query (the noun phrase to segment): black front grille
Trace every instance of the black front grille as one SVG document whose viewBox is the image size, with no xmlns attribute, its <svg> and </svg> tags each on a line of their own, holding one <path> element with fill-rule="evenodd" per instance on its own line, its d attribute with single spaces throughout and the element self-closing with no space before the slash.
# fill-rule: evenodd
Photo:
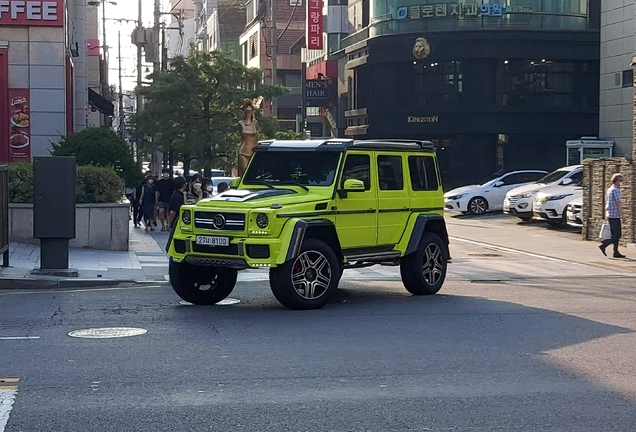
<svg viewBox="0 0 636 432">
<path fill-rule="evenodd" d="M 266 259 L 270 257 L 270 252 L 269 245 L 246 245 L 246 250 L 247 254 L 250 258 L 259 259 Z"/>
<path fill-rule="evenodd" d="M 246 218 L 245 214 L 239 213 L 214 212 L 206 211 L 195 211 L 195 227 L 203 229 L 223 231 L 244 231 Z"/>
<path fill-rule="evenodd" d="M 230 255 L 234 255 L 239 256 L 238 249 L 238 244 L 231 244 L 228 246 L 217 246 L 199 245 L 193 242 L 192 247 L 193 252 L 197 253 L 214 254 Z"/>
</svg>

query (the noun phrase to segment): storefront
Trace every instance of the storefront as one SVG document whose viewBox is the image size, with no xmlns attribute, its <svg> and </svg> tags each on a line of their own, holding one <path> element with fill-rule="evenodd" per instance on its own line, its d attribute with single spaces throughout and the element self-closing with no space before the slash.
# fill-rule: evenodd
<svg viewBox="0 0 636 432">
<path fill-rule="evenodd" d="M 86 127 L 88 100 L 86 73 L 86 47 L 85 28 L 86 0 L 68 1 L 60 0 L 40 1 L 2 0 L 0 4 L 0 161 L 18 162 L 30 161 L 32 157 L 50 155 L 51 143 L 69 133 Z"/>
<path fill-rule="evenodd" d="M 433 140 L 438 147 L 442 172 L 446 186 L 477 182 L 495 172 L 519 169 L 552 169 L 564 164 L 566 140 L 598 135 L 598 86 L 599 64 L 598 2 L 590 1 L 591 14 L 587 12 L 588 1 L 576 2 L 577 10 L 548 13 L 548 1 L 482 3 L 407 1 L 371 2 L 376 6 L 368 38 L 347 48 L 346 69 L 348 110 L 346 136 L 366 138 L 413 138 Z"/>
</svg>

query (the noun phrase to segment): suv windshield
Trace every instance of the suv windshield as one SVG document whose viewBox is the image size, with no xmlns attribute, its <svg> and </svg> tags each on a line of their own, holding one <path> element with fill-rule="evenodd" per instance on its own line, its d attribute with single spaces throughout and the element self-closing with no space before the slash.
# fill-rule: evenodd
<svg viewBox="0 0 636 432">
<path fill-rule="evenodd" d="M 330 152 L 288 151 L 290 152 L 256 152 L 243 179 L 243 184 L 249 184 L 256 185 L 265 183 L 271 185 L 290 185 L 299 184 L 305 186 L 329 186 L 333 184 L 341 153 Z"/>
<path fill-rule="evenodd" d="M 536 182 L 537 183 L 547 184 L 555 182 L 559 180 L 568 174 L 570 171 L 561 170 L 557 170 L 547 175 L 541 179 Z"/>
</svg>

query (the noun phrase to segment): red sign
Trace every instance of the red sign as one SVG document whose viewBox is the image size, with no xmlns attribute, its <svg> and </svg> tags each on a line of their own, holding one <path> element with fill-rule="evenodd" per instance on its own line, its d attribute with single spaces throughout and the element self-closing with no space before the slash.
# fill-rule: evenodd
<svg viewBox="0 0 636 432">
<path fill-rule="evenodd" d="M 7 25 L 32 26 L 44 26 L 63 27 L 64 23 L 64 0 L 0 0 L 0 26 Z"/>
<path fill-rule="evenodd" d="M 9 117 L 8 121 L 9 125 L 9 162 L 30 162 L 31 158 L 30 131 L 30 117 L 29 102 L 30 96 L 29 89 L 9 89 Z"/>
<path fill-rule="evenodd" d="M 87 52 L 86 52 L 88 56 L 100 56 L 100 41 L 97 39 L 91 39 L 87 40 Z"/>
<path fill-rule="evenodd" d="M 306 39 L 307 49 L 312 50 L 323 50 L 323 0 L 308 0 L 307 3 Z"/>
</svg>

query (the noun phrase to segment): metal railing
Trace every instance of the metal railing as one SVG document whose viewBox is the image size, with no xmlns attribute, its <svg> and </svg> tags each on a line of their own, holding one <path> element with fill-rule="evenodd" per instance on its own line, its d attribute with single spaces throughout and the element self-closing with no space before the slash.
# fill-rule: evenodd
<svg viewBox="0 0 636 432">
<path fill-rule="evenodd" d="M 9 180 L 8 176 L 9 174 L 7 165 L 0 165 L 0 252 L 3 256 L 3 261 L 2 265 L 5 267 L 9 267 L 9 199 L 8 190 L 9 184 Z"/>
</svg>

